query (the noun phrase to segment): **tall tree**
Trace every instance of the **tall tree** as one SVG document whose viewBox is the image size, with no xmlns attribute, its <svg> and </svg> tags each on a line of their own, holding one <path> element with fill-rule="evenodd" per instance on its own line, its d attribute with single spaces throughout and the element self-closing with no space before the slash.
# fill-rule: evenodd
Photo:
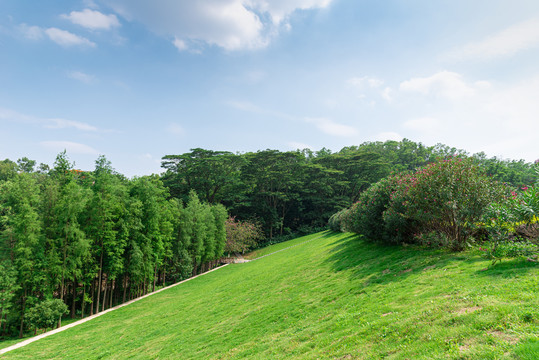
<svg viewBox="0 0 539 360">
<path fill-rule="evenodd" d="M 234 194 L 234 189 L 241 185 L 239 184 L 240 176 L 240 170 L 245 161 L 244 157 L 224 151 L 214 151 L 197 148 L 191 150 L 191 152 L 180 155 L 168 155 L 163 157 L 162 165 L 167 171 L 163 178 L 165 185 L 169 187 L 172 195 L 187 202 L 190 190 L 194 190 L 200 199 L 211 204 L 221 202 L 224 198 L 229 197 Z"/>
<path fill-rule="evenodd" d="M 123 263 L 122 256 L 126 247 L 127 237 L 127 230 L 122 227 L 124 223 L 120 223 L 120 219 L 125 215 L 125 204 L 127 196 L 127 190 L 115 172 L 110 163 L 104 156 L 100 156 L 96 161 L 95 169 L 93 173 L 92 194 L 87 210 L 86 231 L 92 242 L 92 251 L 97 271 L 95 311 L 97 313 L 105 307 L 106 293 L 101 297 L 102 290 L 106 291 L 108 284 L 108 280 L 114 281 L 117 275 L 122 271 Z M 109 277 L 104 277 L 105 273 Z"/>
<path fill-rule="evenodd" d="M 0 212 L 3 216 L 2 231 L 0 235 L 5 248 L 4 257 L 11 261 L 17 273 L 17 283 L 21 286 L 18 293 L 20 318 L 19 337 L 23 337 L 24 325 L 24 318 L 28 297 L 32 295 L 33 291 L 42 286 L 42 273 L 39 259 L 43 248 L 40 242 L 42 227 L 37 209 L 39 202 L 39 189 L 33 177 L 29 174 L 20 174 L 11 180 L 0 184 Z"/>
</svg>

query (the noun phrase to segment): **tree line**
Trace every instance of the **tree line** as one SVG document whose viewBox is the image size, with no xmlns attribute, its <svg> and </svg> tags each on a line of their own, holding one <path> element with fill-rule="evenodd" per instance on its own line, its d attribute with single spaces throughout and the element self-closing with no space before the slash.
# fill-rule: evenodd
<svg viewBox="0 0 539 360">
<path fill-rule="evenodd" d="M 173 197 L 186 200 L 190 191 L 195 191 L 201 199 L 212 204 L 222 203 L 226 206 L 230 214 L 240 220 L 249 220 L 260 223 L 268 241 L 294 233 L 307 233 L 325 226 L 331 215 L 358 202 L 362 193 L 371 185 L 393 173 L 410 172 L 441 159 L 469 155 L 465 151 L 441 144 L 429 147 L 406 139 L 402 141 L 367 142 L 357 146 L 345 147 L 336 153 L 325 148 L 314 152 L 308 149 L 284 152 L 273 150 L 264 150 L 239 154 L 229 152 L 198 149 L 179 155 L 165 155 L 162 160 L 162 167 L 166 170 L 162 175 L 163 182 L 169 189 Z M 474 163 L 494 180 L 519 187 L 534 181 L 534 172 L 531 164 L 521 160 L 508 160 L 497 158 L 488 158 L 483 152 L 472 156 Z"/>
<path fill-rule="evenodd" d="M 188 194 L 184 201 L 172 198 L 158 175 L 139 177 L 130 180 L 115 172 L 110 163 L 103 155 L 98 158 L 93 171 L 83 172 L 75 169 L 65 152 L 58 155 L 52 169 L 43 166 L 34 172 L 35 162 L 24 158 L 17 162 L 3 161 L 0 165 L 0 323 L 2 336 L 22 335 L 30 327 L 49 326 L 51 319 L 39 319 L 49 312 L 59 321 L 58 315 L 64 312 L 59 304 L 67 304 L 71 317 L 91 315 L 154 290 L 168 282 L 176 282 L 215 265 L 225 250 L 227 212 L 223 205 L 202 203 L 194 192 Z"/>
</svg>

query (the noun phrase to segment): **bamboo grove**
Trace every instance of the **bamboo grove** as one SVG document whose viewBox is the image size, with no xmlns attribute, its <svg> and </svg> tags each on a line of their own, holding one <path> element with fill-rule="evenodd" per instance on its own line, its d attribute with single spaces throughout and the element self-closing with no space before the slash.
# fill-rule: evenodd
<svg viewBox="0 0 539 360">
<path fill-rule="evenodd" d="M 0 322 L 2 336 L 23 335 L 29 325 L 25 318 L 28 311 L 54 298 L 68 305 L 71 317 L 82 317 L 93 314 L 152 291 L 168 282 L 175 282 L 214 266 L 223 253 L 226 241 L 225 223 L 228 214 L 222 205 L 208 205 L 201 203 L 195 193 L 191 193 L 184 204 L 171 197 L 158 176 L 145 176 L 129 180 L 115 172 L 104 156 L 98 158 L 94 171 L 84 172 L 75 170 L 64 152 L 58 155 L 53 168 L 48 171 L 30 171 L 27 159 L 19 163 L 18 170 L 0 180 Z"/>
</svg>

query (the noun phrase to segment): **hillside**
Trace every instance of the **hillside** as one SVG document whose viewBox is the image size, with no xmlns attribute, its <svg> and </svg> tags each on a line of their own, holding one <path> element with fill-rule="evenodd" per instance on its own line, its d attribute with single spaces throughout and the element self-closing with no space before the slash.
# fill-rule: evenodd
<svg viewBox="0 0 539 360">
<path fill-rule="evenodd" d="M 490 263 L 474 252 L 452 253 L 408 247 L 383 247 L 364 242 L 355 235 L 323 232 L 265 249 L 261 254 L 286 249 L 249 263 L 231 265 L 73 328 L 4 355 L 5 359 L 46 359 L 146 358 L 218 359 L 256 358 L 265 359 L 285 358 L 400 359 L 533 359 L 539 357 L 539 266 L 524 260 L 509 260 L 486 270 Z"/>
</svg>

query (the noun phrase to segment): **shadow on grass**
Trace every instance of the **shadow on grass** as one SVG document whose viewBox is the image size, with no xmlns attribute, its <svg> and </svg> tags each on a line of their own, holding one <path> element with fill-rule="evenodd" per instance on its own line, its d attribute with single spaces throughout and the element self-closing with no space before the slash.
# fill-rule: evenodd
<svg viewBox="0 0 539 360">
<path fill-rule="evenodd" d="M 539 263 L 530 261 L 524 258 L 519 258 L 517 259 L 505 260 L 492 266 L 490 263 L 488 267 L 477 271 L 476 274 L 478 276 L 501 277 L 508 278 L 512 278 L 527 274 L 529 272 L 535 269 L 539 269 Z"/>
<path fill-rule="evenodd" d="M 329 257 L 323 262 L 331 265 L 335 271 L 351 271 L 351 278 L 364 278 L 369 283 L 388 283 L 402 280 L 411 275 L 430 270 L 443 268 L 450 264 L 460 261 L 469 264 L 486 261 L 485 259 L 470 253 L 462 252 L 453 252 L 443 249 L 431 249 L 413 245 L 390 245 L 378 244 L 367 241 L 361 235 L 351 234 L 335 240 Z"/>
</svg>

